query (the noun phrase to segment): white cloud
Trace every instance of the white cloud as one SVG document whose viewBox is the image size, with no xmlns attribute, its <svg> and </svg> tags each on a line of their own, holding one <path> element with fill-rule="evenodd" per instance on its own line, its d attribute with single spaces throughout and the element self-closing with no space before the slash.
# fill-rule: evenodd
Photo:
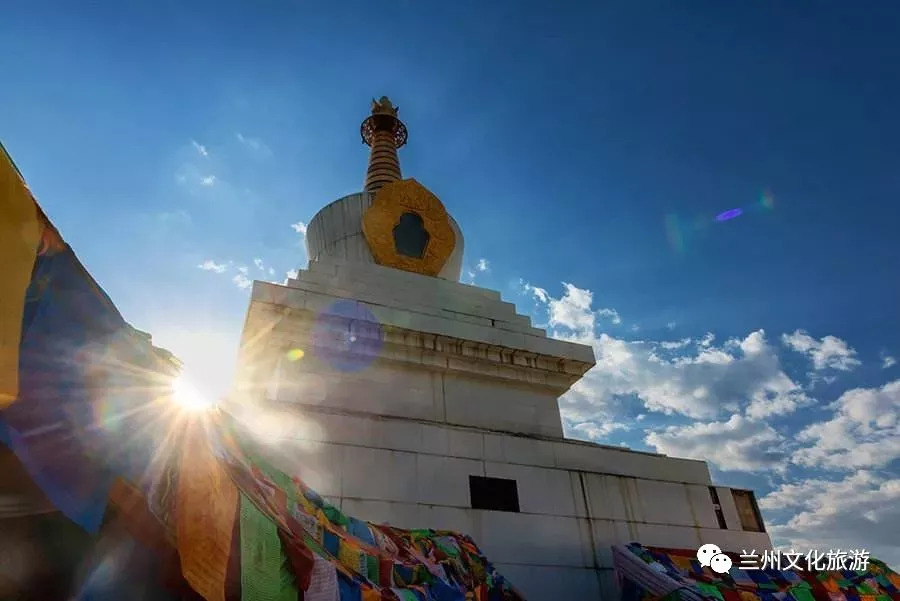
<svg viewBox="0 0 900 601">
<path fill-rule="evenodd" d="M 271 276 L 275 275 L 275 269 L 269 266 L 267 270 L 269 275 Z"/>
<path fill-rule="evenodd" d="M 892 356 L 884 352 L 882 352 L 880 356 L 882 360 L 882 369 L 888 369 L 892 367 L 897 364 L 897 360 Z"/>
<path fill-rule="evenodd" d="M 240 265 L 235 268 L 237 272 L 232 278 L 232 282 L 236 284 L 241 289 L 249 289 L 252 285 L 252 281 L 249 277 L 249 270 L 246 266 Z M 198 268 L 220 274 L 224 273 L 234 266 L 233 262 L 229 261 L 225 263 L 219 263 L 208 259 L 198 265 Z M 261 268 L 262 263 L 261 259 L 255 259 L 254 264 Z"/>
<path fill-rule="evenodd" d="M 240 133 L 236 133 L 236 137 L 239 142 L 254 151 L 264 154 L 271 154 L 271 150 L 258 138 L 247 137 Z"/>
<path fill-rule="evenodd" d="M 264 272 L 266 271 L 266 268 L 261 258 L 255 258 L 253 261 L 255 266 L 260 270 Z"/>
<path fill-rule="evenodd" d="M 238 273 L 231 279 L 239 288 L 244 289 L 249 289 L 252 285 L 252 281 L 243 273 Z"/>
<path fill-rule="evenodd" d="M 462 271 L 460 282 L 466 284 L 471 285 L 475 285 L 477 277 L 481 274 L 490 272 L 490 264 L 488 260 L 484 258 L 480 258 L 476 263 L 474 267 L 466 268 Z"/>
<path fill-rule="evenodd" d="M 593 294 L 590 290 L 582 289 L 569 283 L 563 282 L 564 292 L 562 297 L 558 299 L 550 297 L 546 290 L 524 284 L 526 290 L 531 292 L 540 302 L 548 303 L 549 313 L 549 326 L 558 327 L 569 331 L 578 339 L 593 339 L 597 316 L 608 319 L 614 324 L 621 324 L 621 317 L 616 310 L 611 308 L 603 308 L 595 310 L 592 308 Z"/>
<path fill-rule="evenodd" d="M 609 319 L 612 323 L 617 325 L 621 323 L 621 319 L 618 313 L 615 309 L 607 308 L 602 308 L 597 311 L 597 314 L 601 316 Z"/>
<path fill-rule="evenodd" d="M 216 181 L 216 175 L 210 175 L 200 178 L 200 184 L 204 186 L 213 186 Z"/>
<path fill-rule="evenodd" d="M 848 470 L 886 466 L 900 457 L 900 380 L 896 380 L 878 388 L 859 388 L 846 391 L 830 407 L 835 411 L 829 420 L 808 426 L 796 436 L 800 442 L 812 444 L 796 451 L 795 460 L 798 464 L 837 470 Z"/>
<path fill-rule="evenodd" d="M 194 140 L 192 140 L 191 143 L 194 148 L 201 156 L 206 157 L 208 156 L 208 152 L 205 146 L 201 144 Z"/>
<path fill-rule="evenodd" d="M 524 281 L 520 279 L 520 283 L 525 291 L 531 293 L 539 302 L 543 303 L 547 303 L 549 300 L 549 294 L 545 289 L 533 286 Z"/>
<path fill-rule="evenodd" d="M 856 358 L 856 351 L 850 347 L 846 342 L 839 338 L 829 335 L 817 340 L 804 331 L 798 329 L 794 333 L 782 335 L 782 342 L 787 346 L 795 351 L 805 354 L 810 357 L 816 370 L 822 370 L 828 368 L 844 371 L 848 371 L 860 365 L 860 361 Z"/>
<path fill-rule="evenodd" d="M 202 263 L 198 265 L 198 268 L 208 271 L 212 271 L 216 273 L 224 273 L 228 267 L 228 263 L 217 263 L 213 260 L 207 259 Z"/>
<path fill-rule="evenodd" d="M 574 333 L 576 337 L 589 339 L 594 337 L 595 315 L 591 307 L 593 299 L 593 293 L 589 290 L 579 288 L 571 284 L 563 282 L 564 292 L 562 297 L 558 299 L 550 297 L 548 302 L 549 312 L 549 326 L 554 327 L 561 327 Z M 542 291 L 545 295 L 547 291 Z"/>
<path fill-rule="evenodd" d="M 618 422 L 607 422 L 603 423 L 591 422 L 581 422 L 568 427 L 569 432 L 574 438 L 585 439 L 592 441 L 602 441 L 611 433 L 618 430 L 627 430 L 628 428 L 625 424 Z"/>
<path fill-rule="evenodd" d="M 734 414 L 726 422 L 696 423 L 685 426 L 671 426 L 659 432 L 652 432 L 646 436 L 645 442 L 659 452 L 669 455 L 706 460 L 725 470 L 750 470 L 769 469 L 786 464 L 787 455 L 784 447 L 785 439 L 769 425 Z"/>
<path fill-rule="evenodd" d="M 678 341 L 664 341 L 659 343 L 660 347 L 666 350 L 674 350 L 683 348 L 691 344 L 692 340 L 691 338 L 684 338 Z"/>
<path fill-rule="evenodd" d="M 776 352 L 767 344 L 763 330 L 752 332 L 742 339 L 729 340 L 716 347 L 708 334 L 699 342 L 669 344 L 666 350 L 659 342 L 630 341 L 595 332 L 597 311 L 592 309 L 593 293 L 565 283 L 562 297 L 554 298 L 546 290 L 523 283 L 523 287 L 545 306 L 549 315 L 550 335 L 557 338 L 593 345 L 597 364 L 559 400 L 564 418 L 570 423 L 613 421 L 622 411 L 639 403 L 649 410 L 669 414 L 680 414 L 700 419 L 717 418 L 724 411 L 735 413 L 743 411 L 748 418 L 759 419 L 769 416 L 788 414 L 810 401 L 801 388 L 783 371 Z M 680 345 L 678 356 L 665 356 Z"/>
<path fill-rule="evenodd" d="M 609 315 L 594 308 L 593 292 L 565 283 L 560 297 L 520 280 L 521 286 L 547 315 L 551 337 L 593 345 L 597 363 L 559 402 L 567 435 L 603 442 L 625 423 L 648 429 L 644 442 L 663 454 L 707 460 L 720 469 L 759 472 L 783 478 L 797 469 L 858 470 L 841 481 L 809 480 L 779 486 L 775 480 L 769 480 L 775 491 L 761 500 L 777 545 L 801 549 L 864 548 L 888 562 L 900 563 L 894 532 L 900 531 L 900 481 L 869 470 L 894 470 L 900 457 L 900 379 L 880 387 L 848 390 L 829 406 L 833 415 L 800 431 L 779 431 L 768 420 L 814 404 L 798 382 L 787 374 L 778 356 L 782 345 L 773 345 L 763 330 L 752 331 L 743 336 L 720 341 L 712 334 L 670 341 L 628 340 L 597 331 L 601 323 L 596 317 Z M 807 356 L 816 370 L 801 381 L 832 379 L 834 374 L 823 370 L 849 371 L 860 364 L 853 347 L 833 335 L 817 339 L 799 330 L 774 339 Z M 659 413 L 683 415 L 700 421 L 654 429 L 658 419 L 647 419 L 646 409 Z M 895 361 L 885 353 L 881 357 L 882 367 L 893 367 Z"/>
<path fill-rule="evenodd" d="M 296 232 L 300 234 L 305 236 L 307 231 L 307 224 L 301 221 L 290 225 L 291 227 Z"/>
<path fill-rule="evenodd" d="M 777 546 L 824 552 L 829 549 L 864 549 L 892 566 L 900 565 L 900 549 L 897 545 L 896 533 L 900 531 L 900 479 L 892 478 L 870 471 L 858 471 L 839 480 L 810 479 L 796 483 L 783 484 L 759 501 L 760 508 L 767 512 L 785 512 L 793 515 L 785 523 L 770 523 L 768 528 Z"/>
<path fill-rule="evenodd" d="M 775 355 L 769 350 L 751 354 L 734 354 L 722 348 L 683 348 L 684 355 L 669 359 L 659 356 L 654 343 L 623 340 L 602 334 L 592 341 L 598 364 L 560 400 L 563 409 L 582 414 L 605 408 L 620 409 L 623 399 L 630 396 L 637 397 L 647 409 L 668 414 L 678 413 L 695 418 L 714 418 L 723 410 L 738 411 L 743 407 L 749 417 L 758 418 L 791 412 L 809 401 L 801 389 L 783 372 Z"/>
<path fill-rule="evenodd" d="M 666 328 L 670 330 L 672 330 L 677 326 L 677 322 L 675 321 L 671 321 L 666 324 Z"/>
</svg>

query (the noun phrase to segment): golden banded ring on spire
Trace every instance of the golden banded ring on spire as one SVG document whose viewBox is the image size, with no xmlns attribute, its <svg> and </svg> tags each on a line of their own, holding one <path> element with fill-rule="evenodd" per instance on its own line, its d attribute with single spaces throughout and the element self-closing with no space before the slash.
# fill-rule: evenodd
<svg viewBox="0 0 900 601">
<path fill-rule="evenodd" d="M 385 95 L 378 100 L 373 99 L 371 115 L 361 124 L 361 133 L 362 141 L 371 147 L 376 132 L 390 132 L 395 148 L 399 148 L 406 144 L 408 135 L 406 127 L 397 117 L 399 107 L 394 106 Z"/>
<path fill-rule="evenodd" d="M 402 178 L 397 149 L 407 142 L 407 129 L 397 116 L 398 110 L 386 96 L 378 100 L 373 99 L 371 115 L 364 120 L 361 126 L 362 141 L 371 148 L 364 186 L 366 192 L 374 194 L 384 185 Z"/>
</svg>

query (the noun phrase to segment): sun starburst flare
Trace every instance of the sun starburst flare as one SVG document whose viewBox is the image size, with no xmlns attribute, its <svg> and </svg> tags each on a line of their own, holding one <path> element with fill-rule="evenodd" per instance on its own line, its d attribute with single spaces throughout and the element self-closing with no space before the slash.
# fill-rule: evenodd
<svg viewBox="0 0 900 601">
<path fill-rule="evenodd" d="M 172 399 L 179 408 L 189 411 L 196 412 L 202 412 L 211 409 L 215 404 L 212 400 L 201 392 L 184 374 L 180 374 L 171 382 Z"/>
</svg>

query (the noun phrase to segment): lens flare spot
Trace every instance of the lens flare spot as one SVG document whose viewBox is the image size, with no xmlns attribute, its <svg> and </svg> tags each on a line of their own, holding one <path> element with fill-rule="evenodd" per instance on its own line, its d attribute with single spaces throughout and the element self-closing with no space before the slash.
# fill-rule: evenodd
<svg viewBox="0 0 900 601">
<path fill-rule="evenodd" d="M 334 303 L 319 315 L 313 328 L 310 350 L 317 359 L 324 360 L 334 369 L 346 372 L 354 372 L 366 369 L 378 358 L 384 341 L 384 332 L 376 317 L 365 305 L 352 301 L 341 300 Z"/>
<path fill-rule="evenodd" d="M 722 222 L 730 220 L 738 217 L 743 214 L 743 210 L 739 208 L 735 208 L 724 212 L 716 216 L 716 221 Z"/>
<path fill-rule="evenodd" d="M 684 239 L 677 216 L 673 214 L 670 214 L 665 217 L 665 225 L 667 237 L 671 246 L 676 252 L 684 252 Z"/>
<path fill-rule="evenodd" d="M 112 432 L 118 431 L 122 420 L 119 414 L 117 405 L 111 398 L 101 398 L 94 406 L 94 412 L 95 422 L 106 430 Z"/>
<path fill-rule="evenodd" d="M 303 350 L 299 348 L 295 348 L 288 351 L 286 356 L 289 361 L 297 361 L 303 358 L 305 354 Z"/>
<path fill-rule="evenodd" d="M 181 408 L 190 411 L 201 412 L 212 408 L 214 404 L 209 398 L 204 395 L 182 374 L 174 379 L 171 386 L 172 398 L 175 403 Z"/>
<path fill-rule="evenodd" d="M 770 191 L 766 190 L 762 192 L 759 202 L 761 206 L 766 209 L 770 210 L 774 209 L 775 202 L 773 196 Z"/>
</svg>

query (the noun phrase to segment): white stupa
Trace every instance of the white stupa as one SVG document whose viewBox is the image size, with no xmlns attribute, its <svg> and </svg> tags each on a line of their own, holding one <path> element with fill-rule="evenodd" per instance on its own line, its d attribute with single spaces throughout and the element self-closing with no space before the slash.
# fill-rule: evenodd
<svg viewBox="0 0 900 601">
<path fill-rule="evenodd" d="M 459 283 L 463 252 L 463 233 L 436 196 L 414 179 L 402 179 L 396 150 L 406 143 L 407 131 L 390 101 L 382 97 L 362 125 L 362 138 L 372 148 L 363 191 L 326 204 L 310 221 L 307 229 L 308 267 L 284 285 L 255 281 L 242 337 L 235 396 L 246 420 L 270 443 L 273 458 L 284 470 L 299 476 L 348 515 L 401 527 L 454 529 L 471 535 L 506 577 L 531 600 L 617 598 L 609 546 L 634 541 L 650 546 L 693 548 L 712 542 L 729 551 L 772 548 L 752 492 L 713 485 L 706 462 L 565 439 L 557 399 L 595 364 L 592 348 L 550 338 L 492 290 Z"/>
</svg>

